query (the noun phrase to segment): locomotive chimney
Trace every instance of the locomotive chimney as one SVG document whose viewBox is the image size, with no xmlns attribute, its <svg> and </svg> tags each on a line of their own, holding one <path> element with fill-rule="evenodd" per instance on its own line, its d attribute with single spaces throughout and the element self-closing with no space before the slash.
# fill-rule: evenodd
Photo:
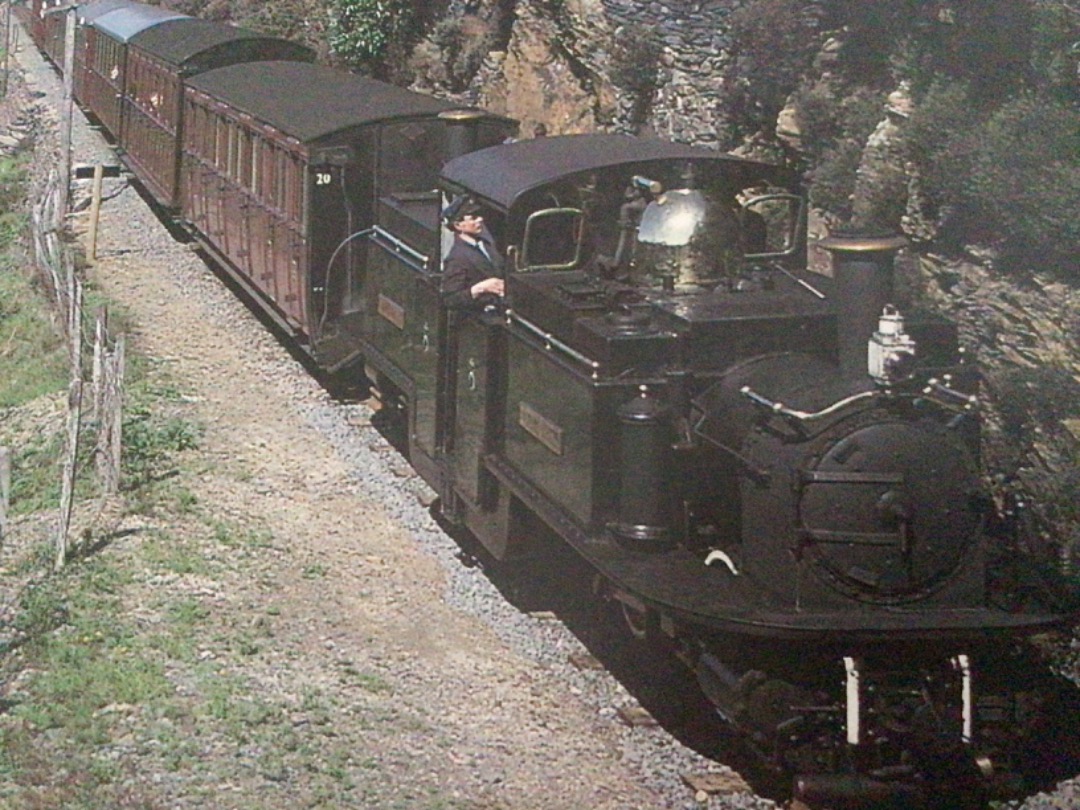
<svg viewBox="0 0 1080 810">
<path fill-rule="evenodd" d="M 479 122 L 484 118 L 484 114 L 478 110 L 462 109 L 455 109 L 442 112 L 438 117 L 446 122 L 446 152 L 445 159 L 449 160 L 474 151 L 477 147 L 477 134 Z"/>
<path fill-rule="evenodd" d="M 839 356 L 842 373 L 850 378 L 867 374 L 867 342 L 877 327 L 883 308 L 892 303 L 895 253 L 907 243 L 902 236 L 858 233 L 851 231 L 837 230 L 821 241 L 820 246 L 832 253 L 834 274 L 840 303 L 839 344 Z"/>
</svg>

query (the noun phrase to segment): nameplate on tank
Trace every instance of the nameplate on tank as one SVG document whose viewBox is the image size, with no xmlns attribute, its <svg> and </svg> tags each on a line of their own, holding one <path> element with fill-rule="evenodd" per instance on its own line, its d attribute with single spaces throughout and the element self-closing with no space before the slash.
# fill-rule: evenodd
<svg viewBox="0 0 1080 810">
<path fill-rule="evenodd" d="M 526 402 L 519 402 L 519 424 L 523 429 L 556 455 L 563 455 L 563 429 L 558 425 L 542 415 Z"/>
<path fill-rule="evenodd" d="M 405 328 L 405 308 L 391 299 L 381 294 L 378 298 L 377 310 L 380 315 L 396 327 L 402 330 Z"/>
</svg>

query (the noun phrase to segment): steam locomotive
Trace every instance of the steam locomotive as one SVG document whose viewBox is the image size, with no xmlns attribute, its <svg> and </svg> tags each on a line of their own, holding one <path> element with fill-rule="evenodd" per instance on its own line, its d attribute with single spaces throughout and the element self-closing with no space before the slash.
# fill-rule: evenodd
<svg viewBox="0 0 1080 810">
<path fill-rule="evenodd" d="M 888 235 L 837 232 L 819 245 L 833 259 L 828 274 L 807 270 L 807 203 L 796 175 L 784 168 L 660 140 L 605 134 L 514 140 L 515 122 L 318 66 L 281 43 L 221 32 L 181 15 L 148 14 L 140 4 L 100 0 L 111 10 L 95 15 L 90 2 L 76 45 L 77 95 L 90 114 L 106 123 L 124 161 L 162 209 L 174 215 L 323 370 L 366 376 L 405 434 L 403 453 L 438 494 L 441 514 L 468 529 L 499 561 L 531 560 L 537 519 L 590 564 L 636 635 L 665 640 L 689 663 L 711 703 L 777 767 L 794 775 L 796 796 L 826 807 L 976 806 L 1006 782 L 1034 733 L 1022 693 L 981 676 L 1014 640 L 1070 620 L 1064 608 L 1018 596 L 1017 555 L 980 475 L 978 373 L 959 346 L 955 326 L 938 316 L 903 309 L 895 299 L 892 263 L 903 242 Z M 506 254 L 506 298 L 482 310 L 453 312 L 444 305 L 440 277 L 449 239 L 440 212 L 461 197 L 480 207 L 491 236 Z"/>
</svg>

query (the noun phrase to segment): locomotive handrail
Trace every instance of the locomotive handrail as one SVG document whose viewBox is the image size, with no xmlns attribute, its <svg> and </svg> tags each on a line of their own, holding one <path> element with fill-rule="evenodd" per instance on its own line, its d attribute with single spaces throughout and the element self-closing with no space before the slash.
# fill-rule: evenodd
<svg viewBox="0 0 1080 810">
<path fill-rule="evenodd" d="M 826 300 L 827 296 L 808 282 L 800 278 L 793 273 L 778 262 L 771 262 L 769 266 L 787 277 L 808 291 L 820 300 Z"/>
<path fill-rule="evenodd" d="M 512 309 L 506 309 L 507 323 L 516 323 L 536 337 L 541 339 L 548 350 L 556 349 L 582 364 L 591 368 L 594 379 L 598 374 L 600 364 L 569 346 L 534 324 L 518 315 Z"/>
<path fill-rule="evenodd" d="M 429 266 L 430 257 L 419 252 L 397 237 L 376 224 L 371 230 L 373 235 L 386 241 L 397 252 L 406 254 L 412 258 L 418 266 L 416 269 L 422 270 L 426 270 Z"/>
<path fill-rule="evenodd" d="M 958 406 L 962 406 L 963 410 L 972 410 L 979 404 L 978 396 L 955 390 L 947 384 L 951 381 L 951 375 L 945 375 L 944 382 L 936 378 L 929 379 L 923 391 L 924 396 L 933 393 L 941 394 L 942 399 L 934 399 L 943 407 L 953 410 Z"/>
<path fill-rule="evenodd" d="M 856 402 L 866 399 L 875 398 L 880 394 L 875 391 L 867 391 L 844 398 L 817 412 L 810 412 L 792 409 L 779 402 L 771 400 L 766 397 L 755 392 L 748 386 L 743 386 L 739 391 L 755 404 L 786 418 L 802 422 L 812 422 L 829 416 Z"/>
</svg>

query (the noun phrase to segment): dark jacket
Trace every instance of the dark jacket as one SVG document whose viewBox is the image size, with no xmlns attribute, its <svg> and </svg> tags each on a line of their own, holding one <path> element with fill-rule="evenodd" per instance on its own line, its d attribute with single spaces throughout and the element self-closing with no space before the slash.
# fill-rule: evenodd
<svg viewBox="0 0 1080 810">
<path fill-rule="evenodd" d="M 454 309 L 471 309 L 482 310 L 485 306 L 499 302 L 499 295 L 485 294 L 473 299 L 470 290 L 473 285 L 488 278 L 503 276 L 503 260 L 492 243 L 485 241 L 485 246 L 492 260 L 485 257 L 478 247 L 456 235 L 454 241 L 445 261 L 441 292 L 443 301 L 447 307 Z"/>
</svg>

